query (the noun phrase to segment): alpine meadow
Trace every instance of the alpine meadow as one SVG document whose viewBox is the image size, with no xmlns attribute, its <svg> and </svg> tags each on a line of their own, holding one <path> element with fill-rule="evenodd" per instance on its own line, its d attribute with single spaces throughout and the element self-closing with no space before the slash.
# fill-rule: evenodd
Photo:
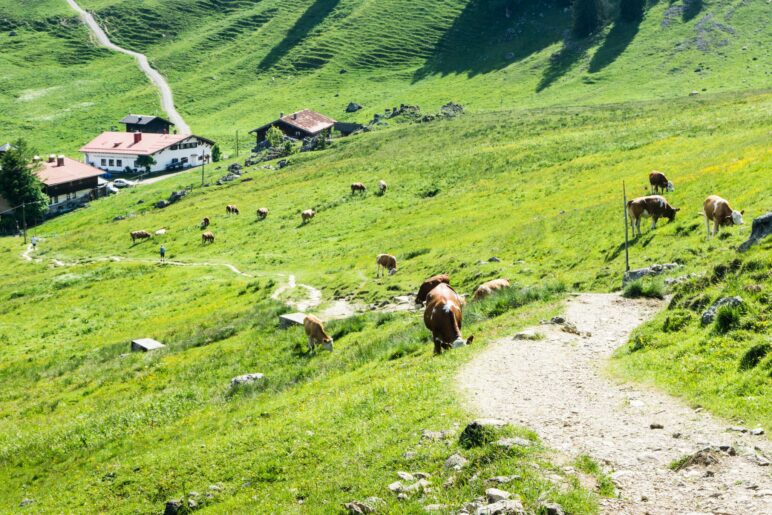
<svg viewBox="0 0 772 515">
<path fill-rule="evenodd" d="M 772 25 L 772 4 L 759 0 L 0 0 L 0 478 L 0 513 L 324 513 L 573 514 L 772 513 L 772 238 Z M 191 132 L 168 122 L 164 86 Z"/>
</svg>

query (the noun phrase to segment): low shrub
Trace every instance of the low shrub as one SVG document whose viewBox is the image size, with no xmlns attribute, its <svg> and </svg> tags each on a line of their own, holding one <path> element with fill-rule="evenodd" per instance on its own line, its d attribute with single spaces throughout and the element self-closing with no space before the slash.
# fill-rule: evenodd
<svg viewBox="0 0 772 515">
<path fill-rule="evenodd" d="M 627 298 L 652 298 L 663 299 L 665 294 L 665 288 L 664 281 L 660 278 L 650 279 L 652 278 L 643 278 L 630 282 L 625 285 L 623 292 L 623 296 Z"/>
<path fill-rule="evenodd" d="M 715 325 L 715 331 L 719 334 L 724 334 L 739 327 L 742 314 L 741 306 L 736 306 L 724 305 L 719 308 L 716 314 Z"/>
<path fill-rule="evenodd" d="M 772 350 L 772 344 L 768 343 L 762 343 L 752 347 L 746 351 L 740 361 L 739 370 L 744 371 L 749 370 L 756 367 Z"/>
</svg>

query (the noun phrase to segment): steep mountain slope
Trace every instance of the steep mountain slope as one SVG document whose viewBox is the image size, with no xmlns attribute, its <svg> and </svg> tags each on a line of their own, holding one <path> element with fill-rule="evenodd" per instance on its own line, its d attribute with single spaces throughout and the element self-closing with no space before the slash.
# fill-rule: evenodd
<svg viewBox="0 0 772 515">
<path fill-rule="evenodd" d="M 769 87 L 771 28 L 757 21 L 768 16 L 770 7 L 765 3 L 727 0 L 651 4 L 641 24 L 613 24 L 591 41 L 563 42 L 570 15 L 559 2 L 442 0 L 436 1 L 387 0 L 375 2 L 359 0 L 281 2 L 277 0 L 248 1 L 194 0 L 118 2 L 102 0 L 87 0 L 82 4 L 94 12 L 117 43 L 144 52 L 171 81 L 180 109 L 197 130 L 231 145 L 237 128 L 243 133 L 280 113 L 311 106 L 340 119 L 365 120 L 374 113 L 403 102 L 433 108 L 452 99 L 474 110 L 561 104 L 580 104 L 686 95 L 693 90 L 713 92 Z M 38 47 L 56 56 L 60 49 L 43 42 L 29 41 L 9 47 L 9 39 L 2 35 L 0 47 L 21 56 Z M 105 111 L 114 113 L 116 96 L 108 91 L 90 101 L 105 102 Z M 153 109 L 130 97 L 122 99 L 125 111 Z M 365 105 L 365 111 L 351 116 L 342 111 L 351 99 Z M 67 143 L 71 149 L 88 136 L 80 126 Z M 14 96 L 23 88 L 10 84 L 6 89 Z M 10 9 L 12 23 L 23 16 Z M 20 123 L 18 116 L 10 118 L 12 128 Z M 95 64 L 105 75 L 108 68 Z M 24 16 L 37 20 L 35 12 Z"/>
</svg>

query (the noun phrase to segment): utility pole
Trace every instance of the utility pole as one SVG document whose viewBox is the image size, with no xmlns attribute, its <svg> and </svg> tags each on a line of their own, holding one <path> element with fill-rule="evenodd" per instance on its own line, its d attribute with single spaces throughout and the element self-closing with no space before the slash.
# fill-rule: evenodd
<svg viewBox="0 0 772 515">
<path fill-rule="evenodd" d="M 27 242 L 27 234 L 26 213 L 26 208 L 25 210 L 26 203 L 23 203 L 22 206 L 23 229 L 24 243 L 25 245 Z"/>
<path fill-rule="evenodd" d="M 202 148 L 202 156 L 201 177 L 201 184 L 202 188 L 204 186 L 205 170 L 206 157 L 204 148 L 203 150 Z"/>
<path fill-rule="evenodd" d="M 624 180 L 623 182 L 623 209 L 624 213 L 625 235 L 625 272 L 628 272 L 630 270 L 629 261 L 629 252 L 628 247 L 629 243 L 628 234 L 628 216 L 626 196 L 626 190 Z"/>
</svg>

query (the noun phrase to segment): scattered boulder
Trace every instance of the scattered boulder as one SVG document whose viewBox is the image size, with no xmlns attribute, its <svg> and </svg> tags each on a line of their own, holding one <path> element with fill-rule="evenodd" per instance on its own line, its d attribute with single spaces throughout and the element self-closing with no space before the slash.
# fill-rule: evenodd
<svg viewBox="0 0 772 515">
<path fill-rule="evenodd" d="M 15 30 L 11 30 L 8 32 L 8 36 L 10 37 L 14 37 L 17 36 L 17 32 Z"/>
<path fill-rule="evenodd" d="M 550 321 L 550 323 L 558 325 L 561 325 L 566 323 L 566 319 L 564 317 L 558 316 L 554 316 Z"/>
<path fill-rule="evenodd" d="M 453 436 L 454 432 L 453 430 L 445 430 L 437 431 L 427 430 L 423 430 L 421 438 L 423 440 L 437 441 L 447 439 Z"/>
<path fill-rule="evenodd" d="M 122 216 L 118 216 L 114 217 L 112 221 L 114 222 L 124 220 L 126 219 L 126 217 L 121 215 Z"/>
<path fill-rule="evenodd" d="M 446 469 L 460 470 L 468 465 L 468 460 L 458 453 L 455 453 L 446 460 L 444 465 Z"/>
<path fill-rule="evenodd" d="M 179 513 L 183 512 L 183 502 L 177 499 L 175 500 L 170 500 L 166 502 L 164 511 L 164 515 L 176 515 Z"/>
<path fill-rule="evenodd" d="M 627 271 L 623 277 L 623 283 L 637 280 L 647 276 L 655 276 L 681 267 L 678 263 L 671 263 L 669 264 L 654 264 L 648 267 Z"/>
<path fill-rule="evenodd" d="M 238 376 L 231 379 L 230 384 L 231 387 L 235 387 L 253 383 L 261 380 L 264 378 L 264 374 L 260 373 L 251 373 Z"/>
<path fill-rule="evenodd" d="M 760 436 L 765 434 L 765 432 L 763 428 L 757 428 L 750 431 L 750 434 L 756 436 Z"/>
<path fill-rule="evenodd" d="M 19 507 L 24 507 L 34 503 L 35 502 L 33 499 L 25 498 L 20 502 Z"/>
<path fill-rule="evenodd" d="M 171 204 L 176 202 L 180 200 L 188 194 L 188 190 L 182 189 L 184 190 L 175 191 L 171 193 L 168 199 L 168 203 Z"/>
<path fill-rule="evenodd" d="M 157 202 L 154 205 L 155 208 L 162 209 L 169 206 L 171 204 L 167 201 L 165 200 L 161 200 Z"/>
<path fill-rule="evenodd" d="M 743 299 L 738 296 L 733 297 L 724 297 L 719 299 L 710 306 L 701 316 L 701 322 L 703 326 L 711 323 L 714 321 L 717 312 L 720 307 L 727 305 L 733 307 L 735 307 L 743 304 Z"/>
<path fill-rule="evenodd" d="M 397 472 L 397 476 L 401 479 L 405 481 L 412 481 L 415 479 L 413 475 L 407 472 L 402 471 L 398 471 L 400 472 Z"/>
<path fill-rule="evenodd" d="M 651 423 L 650 425 L 650 429 L 654 430 L 657 429 L 664 429 L 664 427 L 662 424 L 658 423 Z"/>
<path fill-rule="evenodd" d="M 454 117 L 463 114 L 465 108 L 461 105 L 453 102 L 449 102 L 442 106 L 440 110 L 440 114 L 445 117 Z"/>
<path fill-rule="evenodd" d="M 506 514 L 525 515 L 527 514 L 522 504 L 519 500 L 506 499 L 479 508 L 475 511 L 475 515 L 502 515 Z"/>
<path fill-rule="evenodd" d="M 745 433 L 749 430 L 747 428 L 739 426 L 733 426 L 728 428 L 727 427 L 727 431 L 731 431 L 736 432 Z"/>
<path fill-rule="evenodd" d="M 489 257 L 488 262 L 494 263 L 498 263 L 501 262 L 501 259 L 495 256 L 494 256 L 490 258 Z"/>
<path fill-rule="evenodd" d="M 512 494 L 506 491 L 495 488 L 488 488 L 485 492 L 487 498 L 489 503 L 495 503 L 500 501 L 509 499 Z"/>
<path fill-rule="evenodd" d="M 387 486 L 389 490 L 395 493 L 406 494 L 411 494 L 419 492 L 427 491 L 430 486 L 431 486 L 430 482 L 424 479 L 421 479 L 410 485 L 406 485 L 399 481 L 394 482 Z"/>
<path fill-rule="evenodd" d="M 385 501 L 377 497 L 370 497 L 363 501 L 354 501 L 343 504 L 344 509 L 351 515 L 361 515 L 375 513 L 377 510 L 385 505 Z"/>
<path fill-rule="evenodd" d="M 739 251 L 743 252 L 764 238 L 772 233 L 772 211 L 765 214 L 754 219 L 752 223 L 752 230 L 749 239 L 741 244 L 738 249 Z"/>
<path fill-rule="evenodd" d="M 432 476 L 431 475 L 430 473 L 422 472 L 416 472 L 412 474 L 416 479 L 428 479 Z"/>
<path fill-rule="evenodd" d="M 345 110 L 347 113 L 351 113 L 356 112 L 364 108 L 363 107 L 363 106 L 355 102 L 350 102 L 346 108 Z"/>
</svg>

